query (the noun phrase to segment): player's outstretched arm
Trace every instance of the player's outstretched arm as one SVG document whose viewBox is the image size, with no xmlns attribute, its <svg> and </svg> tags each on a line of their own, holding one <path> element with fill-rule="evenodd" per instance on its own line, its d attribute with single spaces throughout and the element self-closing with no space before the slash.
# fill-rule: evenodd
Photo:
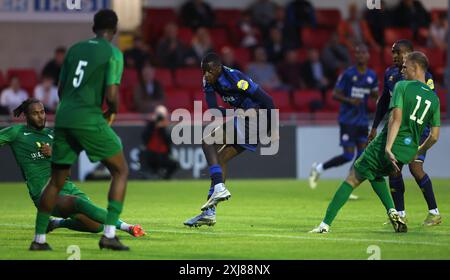
<svg viewBox="0 0 450 280">
<path fill-rule="evenodd" d="M 418 151 L 418 155 L 422 155 L 423 154 L 429 149 L 438 141 L 440 133 L 440 127 L 432 127 L 430 133 L 428 137 L 424 142 L 419 148 Z"/>
<path fill-rule="evenodd" d="M 390 119 L 389 120 L 387 138 L 385 149 L 386 154 L 390 160 L 397 171 L 400 171 L 399 167 L 398 167 L 396 158 L 392 152 L 392 147 L 395 140 L 398 134 L 402 119 L 403 112 L 401 108 L 394 108 L 391 113 Z"/>
</svg>

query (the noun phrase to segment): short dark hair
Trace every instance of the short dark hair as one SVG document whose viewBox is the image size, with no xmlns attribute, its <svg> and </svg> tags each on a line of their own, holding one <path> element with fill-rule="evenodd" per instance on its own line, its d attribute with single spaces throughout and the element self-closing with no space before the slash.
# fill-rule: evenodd
<svg viewBox="0 0 450 280">
<path fill-rule="evenodd" d="M 55 53 L 66 53 L 66 47 L 62 46 L 60 46 L 55 49 Z"/>
<path fill-rule="evenodd" d="M 357 49 L 355 48 L 359 48 L 363 49 L 368 52 L 368 48 L 366 44 L 363 42 L 359 41 L 355 43 L 354 46 L 355 51 Z"/>
<path fill-rule="evenodd" d="M 35 98 L 29 98 L 21 103 L 16 109 L 14 109 L 13 113 L 15 117 L 19 117 L 23 112 L 26 116 L 28 113 L 29 105 L 37 103 L 41 103 L 41 101 Z"/>
<path fill-rule="evenodd" d="M 102 30 L 114 30 L 117 28 L 118 20 L 117 14 L 114 11 L 110 9 L 102 9 L 95 14 L 94 18 L 94 22 L 93 31 L 96 32 Z"/>
<path fill-rule="evenodd" d="M 406 56 L 406 59 L 418 64 L 422 69 L 423 70 L 426 72 L 429 66 L 429 62 L 427 56 L 423 53 L 419 51 L 413 51 Z"/>
<path fill-rule="evenodd" d="M 212 67 L 220 67 L 222 64 L 220 57 L 220 56 L 215 53 L 207 53 L 203 58 L 201 62 L 201 67 L 203 71 L 211 70 L 209 69 Z"/>
<path fill-rule="evenodd" d="M 406 39 L 401 39 L 397 41 L 396 40 L 395 45 L 396 45 L 400 47 L 404 47 L 405 48 L 410 52 L 414 51 L 414 47 L 411 41 Z"/>
</svg>

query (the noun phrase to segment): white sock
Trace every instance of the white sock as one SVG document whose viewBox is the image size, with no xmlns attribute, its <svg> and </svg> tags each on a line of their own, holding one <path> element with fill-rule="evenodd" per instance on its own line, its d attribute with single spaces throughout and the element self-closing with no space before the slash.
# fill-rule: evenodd
<svg viewBox="0 0 450 280">
<path fill-rule="evenodd" d="M 439 212 L 438 208 L 433 209 L 429 210 L 429 214 L 430 213 L 434 215 L 439 215 Z"/>
<path fill-rule="evenodd" d="M 46 243 L 46 235 L 44 234 L 36 234 L 34 240 L 36 242 L 42 244 Z"/>
<path fill-rule="evenodd" d="M 57 227 L 59 227 L 63 220 L 64 222 L 64 219 L 60 218 L 51 218 L 50 221 L 51 222 Z"/>
<path fill-rule="evenodd" d="M 128 232 L 129 229 L 131 225 L 124 222 L 122 222 L 120 226 L 120 230 Z"/>
<path fill-rule="evenodd" d="M 316 167 L 316 171 L 319 173 L 322 173 L 324 171 L 323 167 L 323 163 L 319 163 Z"/>
<path fill-rule="evenodd" d="M 214 187 L 214 191 L 220 192 L 221 191 L 225 190 L 225 185 L 222 183 L 218 183 L 220 184 L 216 184 Z"/>
<path fill-rule="evenodd" d="M 116 227 L 113 225 L 105 225 L 104 228 L 104 235 L 108 238 L 114 238 L 115 236 L 116 231 Z"/>
<path fill-rule="evenodd" d="M 321 225 L 320 223 L 319 227 L 324 228 L 329 228 L 329 225 L 325 224 L 327 223 L 321 222 Z"/>
<path fill-rule="evenodd" d="M 403 218 L 406 216 L 406 211 L 398 211 L 399 216 Z"/>
</svg>

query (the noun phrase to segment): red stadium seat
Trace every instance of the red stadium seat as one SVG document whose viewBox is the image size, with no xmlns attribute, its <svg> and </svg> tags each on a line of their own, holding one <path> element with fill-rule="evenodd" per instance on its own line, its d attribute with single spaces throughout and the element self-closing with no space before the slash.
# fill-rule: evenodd
<svg viewBox="0 0 450 280">
<path fill-rule="evenodd" d="M 310 112 L 311 110 L 311 104 L 314 102 L 320 102 L 322 99 L 321 93 L 319 91 L 313 90 L 300 90 L 294 92 L 294 104 L 296 108 L 302 112 Z"/>
<path fill-rule="evenodd" d="M 8 82 L 10 81 L 13 76 L 15 76 L 19 78 L 21 85 L 21 87 L 25 89 L 28 93 L 31 96 L 34 91 L 35 86 L 38 84 L 38 77 L 36 72 L 35 69 L 29 69 L 23 68 L 25 69 L 9 69 L 7 73 L 7 78 Z"/>
<path fill-rule="evenodd" d="M 338 26 L 338 25 L 341 20 L 341 14 L 339 10 L 337 9 L 319 9 L 317 10 L 316 11 L 316 15 L 317 23 L 319 26 L 328 27 L 334 27 Z"/>
<path fill-rule="evenodd" d="M 138 72 L 134 69 L 129 69 L 125 68 L 123 73 L 120 88 L 120 99 L 121 105 L 119 109 L 123 112 L 128 111 L 133 111 L 135 106 L 134 105 L 134 101 L 133 96 L 135 88 L 138 85 L 139 81 Z"/>
<path fill-rule="evenodd" d="M 382 58 L 382 54 L 381 51 L 377 51 L 374 49 L 370 49 L 369 51 L 370 55 L 369 62 L 368 64 L 371 69 L 372 67 L 372 69 L 381 67 L 381 69 L 384 65 Z"/>
<path fill-rule="evenodd" d="M 155 71 L 155 79 L 160 82 L 165 89 L 175 87 L 173 76 L 171 70 L 163 68 L 156 68 Z"/>
<path fill-rule="evenodd" d="M 401 39 L 413 40 L 413 32 L 411 29 L 407 28 L 386 28 L 384 32 L 384 36 L 385 44 L 388 46 L 390 46 L 397 41 Z"/>
<path fill-rule="evenodd" d="M 235 48 L 234 51 L 235 56 L 235 60 L 241 65 L 242 69 L 246 69 L 251 60 L 251 54 L 248 48 Z"/>
<path fill-rule="evenodd" d="M 415 45 L 421 46 L 425 46 L 427 43 L 429 36 L 429 29 L 427 28 L 421 27 L 423 28 L 419 28 L 417 35 L 417 37 L 415 41 Z"/>
<path fill-rule="evenodd" d="M 311 28 L 307 27 L 300 30 L 301 34 L 302 41 L 305 47 L 313 48 L 322 49 L 329 40 L 333 32 L 333 30 L 325 28 Z"/>
<path fill-rule="evenodd" d="M 392 48 L 390 47 L 385 47 L 383 50 L 383 61 L 385 65 L 392 65 L 393 63 L 392 52 Z"/>
<path fill-rule="evenodd" d="M 335 112 L 339 111 L 340 106 L 340 102 L 339 102 L 333 98 L 333 90 L 328 90 L 326 94 L 326 101 L 325 108 L 329 110 L 330 111 Z"/>
<path fill-rule="evenodd" d="M 135 109 L 133 94 L 135 92 L 130 89 L 126 89 L 122 88 L 120 91 L 119 99 L 120 99 L 119 109 L 118 113 L 126 113 L 134 110 L 134 107 Z"/>
<path fill-rule="evenodd" d="M 122 78 L 121 87 L 132 90 L 134 90 L 135 86 L 139 83 L 139 75 L 137 71 L 138 70 L 126 68 L 123 73 Z"/>
<path fill-rule="evenodd" d="M 210 28 L 209 31 L 213 44 L 215 50 L 219 51 L 223 46 L 229 45 L 230 42 L 227 29 L 223 28 Z"/>
<path fill-rule="evenodd" d="M 171 89 L 166 92 L 166 104 L 169 111 L 171 112 L 177 109 L 182 108 L 187 109 L 190 111 L 194 110 L 193 109 L 193 97 L 190 91 L 185 89 Z"/>
<path fill-rule="evenodd" d="M 7 86 L 7 84 L 4 76 L 3 75 L 2 71 L 0 71 L 0 90 Z"/>
<path fill-rule="evenodd" d="M 308 54 L 307 53 L 307 49 L 305 48 L 299 48 L 298 50 L 297 48 L 297 53 L 298 61 L 301 63 L 305 62 L 307 59 Z"/>
<path fill-rule="evenodd" d="M 438 97 L 439 95 L 440 102 L 441 112 L 447 112 L 447 106 L 448 92 L 444 89 L 440 89 L 437 91 Z M 443 116 L 442 113 L 441 115 Z"/>
<path fill-rule="evenodd" d="M 198 68 L 181 68 L 176 70 L 175 75 L 175 83 L 177 87 L 185 89 L 200 89 L 202 86 L 202 73 L 200 69 Z"/>
<path fill-rule="evenodd" d="M 236 21 L 240 19 L 241 15 L 241 10 L 239 9 L 217 9 L 215 12 L 215 19 L 216 25 L 220 26 L 227 27 L 236 23 Z"/>
<path fill-rule="evenodd" d="M 437 48 L 426 48 L 416 47 L 415 50 L 423 52 L 427 57 L 429 61 L 429 65 L 431 69 L 436 69 L 436 68 L 445 66 L 446 62 L 445 57 L 445 51 L 442 50 Z"/>
<path fill-rule="evenodd" d="M 201 101 L 202 103 L 202 110 L 203 112 L 208 109 L 208 107 L 206 101 L 204 92 L 201 90 L 194 90 L 192 95 L 193 95 L 194 102 L 195 101 Z"/>
<path fill-rule="evenodd" d="M 193 99 L 196 101 L 202 101 L 202 106 L 203 110 L 209 109 L 208 108 L 208 104 L 207 106 L 205 95 L 203 91 L 203 89 L 199 90 L 193 90 Z M 217 94 L 216 96 L 216 100 L 219 107 L 226 108 L 230 108 L 230 106 L 225 103 L 222 98 L 220 98 Z"/>
<path fill-rule="evenodd" d="M 146 42 L 155 43 L 161 35 L 164 28 L 167 23 L 172 22 L 177 22 L 177 16 L 174 9 L 168 8 L 151 8 L 145 10 L 144 14 L 143 25 L 143 32 L 144 38 Z"/>
<path fill-rule="evenodd" d="M 436 18 L 441 14 L 447 14 L 448 10 L 446 9 L 431 9 L 431 18 L 432 20 Z"/>
<path fill-rule="evenodd" d="M 295 111 L 295 108 L 293 108 L 289 92 L 283 91 L 273 91 L 269 92 L 269 94 L 272 98 L 275 105 L 275 108 L 279 109 L 281 113 L 286 113 Z"/>
<path fill-rule="evenodd" d="M 193 32 L 191 28 L 187 27 L 180 27 L 178 30 L 178 38 L 181 42 L 187 46 L 190 46 L 192 42 L 193 34 Z"/>
</svg>

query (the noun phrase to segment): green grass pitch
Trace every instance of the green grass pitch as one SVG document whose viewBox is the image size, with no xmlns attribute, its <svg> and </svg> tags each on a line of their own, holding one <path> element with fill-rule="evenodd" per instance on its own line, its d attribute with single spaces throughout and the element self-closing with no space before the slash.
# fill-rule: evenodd
<svg viewBox="0 0 450 280">
<path fill-rule="evenodd" d="M 368 259 L 371 255 L 368 251 L 369 246 L 374 245 L 380 248 L 381 259 L 450 259 L 450 180 L 435 179 L 433 183 L 443 220 L 440 226 L 425 228 L 420 225 L 427 213 L 426 204 L 419 189 L 413 180 L 406 181 L 406 205 L 409 223 L 409 232 L 405 234 L 394 233 L 392 227 L 382 224 L 388 219 L 382 205 L 369 185 L 365 183 L 354 193 L 361 197 L 356 201 L 349 201 L 339 214 L 333 225 L 331 234 L 315 235 L 306 233 L 321 221 L 330 200 L 340 182 L 336 180 L 322 181 L 317 189 L 311 191 L 305 181 L 287 180 L 230 180 L 227 184 L 232 194 L 231 200 L 221 203 L 218 208 L 217 223 L 214 227 L 187 228 L 182 224 L 184 220 L 197 214 L 204 201 L 209 184 L 207 180 L 194 180 L 163 182 L 159 181 L 130 181 L 122 219 L 130 223 L 141 223 L 148 233 L 145 237 L 137 239 L 122 232 L 118 233 L 124 243 L 132 248 L 130 252 L 120 252 L 102 251 L 98 249 L 99 234 L 82 233 L 59 229 L 48 235 L 47 240 L 53 248 L 53 252 L 31 252 L 27 250 L 34 233 L 35 210 L 23 183 L 0 183 L 0 259 L 50 259 L 63 260 L 68 258 L 67 248 L 71 245 L 79 246 L 82 259 L 299 259 Z M 77 184 L 99 205 L 106 206 L 107 182 Z"/>
</svg>

